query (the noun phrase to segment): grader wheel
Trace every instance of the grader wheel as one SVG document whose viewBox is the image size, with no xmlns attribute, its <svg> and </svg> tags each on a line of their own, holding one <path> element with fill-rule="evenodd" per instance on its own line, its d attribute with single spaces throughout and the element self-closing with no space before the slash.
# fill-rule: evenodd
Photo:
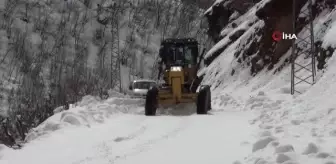
<svg viewBox="0 0 336 164">
<path fill-rule="evenodd" d="M 207 114 L 208 111 L 211 110 L 211 95 L 210 86 L 205 86 L 201 88 L 198 94 L 197 101 L 197 114 Z"/>
<path fill-rule="evenodd" d="M 149 89 L 146 96 L 145 107 L 145 115 L 148 116 L 154 116 L 156 115 L 156 111 L 158 106 L 158 89 L 157 87 L 153 87 Z"/>
</svg>

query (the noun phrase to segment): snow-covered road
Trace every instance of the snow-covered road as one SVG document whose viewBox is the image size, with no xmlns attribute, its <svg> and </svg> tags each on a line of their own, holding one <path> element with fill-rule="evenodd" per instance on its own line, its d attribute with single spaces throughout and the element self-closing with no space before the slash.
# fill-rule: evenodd
<svg viewBox="0 0 336 164">
<path fill-rule="evenodd" d="M 199 164 L 211 163 L 212 164 L 221 164 L 226 163 L 231 164 L 238 159 L 243 159 L 252 149 L 250 143 L 253 139 L 252 134 L 257 128 L 252 126 L 247 122 L 254 117 L 252 114 L 247 112 L 223 112 L 217 114 L 201 116 L 197 115 L 183 116 L 168 116 L 146 117 L 142 115 L 128 114 L 116 114 L 110 117 L 105 123 L 92 125 L 89 128 L 85 126 L 77 127 L 72 126 L 60 129 L 49 134 L 40 137 L 27 144 L 23 149 L 15 151 L 11 150 L 7 150 L 3 152 L 1 164 L 110 164 L 114 163 L 119 164 L 134 164 L 138 163 L 155 164 L 184 164 L 188 163 Z"/>
</svg>

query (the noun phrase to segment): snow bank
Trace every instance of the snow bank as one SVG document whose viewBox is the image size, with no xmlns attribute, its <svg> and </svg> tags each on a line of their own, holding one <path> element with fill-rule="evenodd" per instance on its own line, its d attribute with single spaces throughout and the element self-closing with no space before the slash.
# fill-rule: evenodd
<svg viewBox="0 0 336 164">
<path fill-rule="evenodd" d="M 290 100 L 281 100 L 275 95 L 256 96 L 250 99 L 259 100 L 257 101 L 253 101 L 248 109 L 256 110 L 260 113 L 258 117 L 250 122 L 260 127 L 260 132 L 258 135 L 260 139 L 255 142 L 252 154 L 247 158 L 248 163 L 271 163 L 286 163 L 309 164 L 325 163 L 335 161 L 336 139 L 333 134 L 334 130 L 333 126 L 334 126 L 336 116 L 332 109 L 329 108 L 330 103 L 326 104 L 322 102 L 318 103 L 314 101 L 316 93 L 311 93 L 311 94 Z M 316 86 L 322 85 L 324 84 L 316 84 Z"/>
<path fill-rule="evenodd" d="M 331 46 L 331 47 L 335 48 L 336 46 L 336 37 L 335 39 L 336 33 L 336 10 L 334 10 L 334 11 L 326 15 L 327 19 L 328 19 L 333 22 L 330 27 L 327 31 L 326 34 L 323 39 L 323 47 Z"/>
<path fill-rule="evenodd" d="M 250 154 L 240 163 L 249 164 L 274 164 L 278 163 L 287 164 L 336 164 L 336 103 L 334 100 L 336 96 L 336 53 L 328 60 L 326 69 L 317 73 L 318 81 L 314 86 L 299 85 L 297 89 L 304 90 L 304 94 L 296 96 L 290 95 L 290 74 L 291 68 L 285 66 L 281 71 L 274 74 L 275 70 L 268 71 L 264 70 L 255 76 L 250 76 L 249 69 L 235 61 L 234 54 L 239 48 L 239 44 L 244 42 L 244 39 L 256 32 L 257 28 L 262 26 L 262 23 L 257 22 L 251 27 L 238 39 L 225 49 L 207 68 L 203 69 L 201 74 L 204 74 L 205 83 L 212 85 L 212 104 L 216 112 L 229 111 L 247 111 L 252 110 L 259 115 L 249 122 L 261 129 L 255 134 L 258 138 L 253 144 Z M 330 13 L 322 12 L 314 22 L 315 27 L 316 40 L 320 40 L 323 43 L 323 47 L 336 47 L 336 31 L 335 10 Z M 249 20 L 255 20 L 253 8 L 249 12 L 239 18 L 241 20 L 240 25 Z M 208 57 L 223 45 L 228 39 L 228 35 L 208 52 Z M 310 59 L 304 59 L 304 57 L 296 59 L 302 63 L 308 63 Z M 222 30 L 222 32 L 231 33 L 232 29 L 228 27 Z M 300 32 L 299 37 L 303 36 L 305 32 Z M 290 55 L 290 49 L 284 56 Z M 262 5 L 263 1 L 255 6 Z M 299 76 L 306 76 L 304 73 Z M 234 74 L 230 73 L 234 70 Z"/>
<path fill-rule="evenodd" d="M 328 35 L 325 36 L 325 43 L 332 46 L 332 47 L 336 47 L 336 37 L 335 39 L 336 33 L 336 22 L 335 22 L 332 27 L 333 28 L 329 29 Z"/>
<path fill-rule="evenodd" d="M 103 101 L 95 97 L 91 96 L 85 96 L 81 101 L 76 104 L 72 104 L 68 110 L 57 113 L 49 118 L 37 127 L 31 130 L 26 137 L 26 141 L 29 142 L 43 135 L 46 135 L 54 131 L 71 126 L 81 126 L 90 128 L 92 125 L 97 124 L 103 123 L 112 115 L 120 113 L 138 113 L 144 110 L 140 107 L 143 103 L 143 100 L 137 99 L 132 99 L 126 98 L 121 96 L 115 92 L 110 91 L 111 98 Z"/>
<path fill-rule="evenodd" d="M 273 93 L 266 90 L 260 91 L 256 94 L 249 94 L 248 98 L 241 96 L 236 96 L 239 94 L 227 94 L 216 95 L 213 104 L 218 108 L 224 111 L 228 111 L 233 109 L 238 110 L 252 110 L 259 115 L 250 121 L 251 124 L 259 127 L 260 129 L 256 134 L 257 139 L 252 144 L 251 152 L 244 161 L 247 164 L 271 164 L 275 163 L 298 164 L 331 164 L 336 162 L 336 131 L 335 127 L 336 121 L 336 114 L 335 103 L 333 100 L 336 95 L 336 88 L 334 84 L 336 79 L 336 56 L 331 59 L 329 64 L 335 66 L 329 67 L 323 78 L 314 86 L 309 89 L 306 94 L 295 98 L 290 98 L 290 94 Z M 220 101 L 222 104 L 215 103 Z"/>
<path fill-rule="evenodd" d="M 0 144 L 0 161 L 3 155 L 2 156 L 2 152 L 5 151 L 6 149 L 10 149 L 8 147 L 2 144 Z"/>
</svg>

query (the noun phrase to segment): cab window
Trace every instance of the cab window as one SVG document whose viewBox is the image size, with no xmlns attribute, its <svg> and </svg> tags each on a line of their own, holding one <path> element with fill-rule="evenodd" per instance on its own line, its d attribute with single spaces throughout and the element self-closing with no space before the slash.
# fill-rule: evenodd
<svg viewBox="0 0 336 164">
<path fill-rule="evenodd" d="M 197 45 L 178 45 L 174 46 L 170 45 L 166 47 L 164 46 L 162 46 L 160 50 L 160 55 L 162 59 L 163 62 L 167 65 L 173 64 L 190 65 L 188 64 L 195 65 L 197 62 L 198 50 Z"/>
<path fill-rule="evenodd" d="M 194 64 L 193 61 L 193 57 L 191 49 L 187 48 L 185 50 L 185 63 L 188 64 Z"/>
<path fill-rule="evenodd" d="M 153 86 L 155 86 L 156 83 L 152 82 L 135 82 L 134 85 L 134 89 L 148 89 Z"/>
</svg>

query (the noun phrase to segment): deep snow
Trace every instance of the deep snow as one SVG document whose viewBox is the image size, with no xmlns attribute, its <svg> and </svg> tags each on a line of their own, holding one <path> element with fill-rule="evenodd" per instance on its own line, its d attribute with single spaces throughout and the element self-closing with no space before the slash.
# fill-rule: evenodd
<svg viewBox="0 0 336 164">
<path fill-rule="evenodd" d="M 264 71 L 255 77 L 249 76 L 248 69 L 242 68 L 237 63 L 230 61 L 239 42 L 249 35 L 253 34 L 255 29 L 251 28 L 207 68 L 203 70 L 206 79 L 205 83 L 213 85 L 213 110 L 211 115 L 199 116 L 189 113 L 184 115 L 167 112 L 163 115 L 156 117 L 143 117 L 143 101 L 130 99 L 121 95 L 115 96 L 105 101 L 101 101 L 89 96 L 69 110 L 56 114 L 29 134 L 27 138 L 29 142 L 22 150 L 11 150 L 0 145 L 0 163 L 9 164 L 36 163 L 56 163 L 72 164 L 91 163 L 145 163 L 206 163 L 251 164 L 336 164 L 336 113 L 335 104 L 336 90 L 335 86 L 336 76 L 336 52 L 328 61 L 326 69 L 318 72 L 318 82 L 313 86 L 304 86 L 305 92 L 301 95 L 293 96 L 289 94 L 290 80 L 290 68 L 286 67 L 282 71 L 275 74 L 271 71 Z M 335 47 L 336 41 L 334 35 L 336 29 L 335 10 L 330 13 L 322 13 L 314 23 L 315 27 L 316 37 L 323 42 L 324 47 L 331 46 Z M 253 9 L 239 20 L 248 21 L 255 18 Z M 323 23 L 329 20 L 335 22 L 329 27 L 324 27 Z M 236 68 L 236 75 L 231 77 L 230 73 L 232 68 Z M 258 21 L 255 26 L 263 26 L 262 22 Z M 223 32 L 230 32 L 234 29 L 224 29 Z"/>
<path fill-rule="evenodd" d="M 212 84 L 213 94 L 213 99 L 212 103 L 215 108 L 228 109 L 234 109 L 240 111 L 254 111 L 260 115 L 251 122 L 260 128 L 256 133 L 258 137 L 256 141 L 257 145 L 253 146 L 253 152 L 245 159 L 244 164 L 273 164 L 277 163 L 294 164 L 336 164 L 336 142 L 335 127 L 336 121 L 335 102 L 336 92 L 335 88 L 336 72 L 336 53 L 334 52 L 333 56 L 327 60 L 326 68 L 317 72 L 317 81 L 315 85 L 298 85 L 297 88 L 304 94 L 292 96 L 290 94 L 290 65 L 285 66 L 280 72 L 274 73 L 277 66 L 272 70 L 268 71 L 265 69 L 255 76 L 251 76 L 248 68 L 237 62 L 234 55 L 237 50 L 243 48 L 246 37 L 255 34 L 257 27 L 263 27 L 263 21 L 257 20 L 254 14 L 256 8 L 264 4 L 268 0 L 263 0 L 258 3 L 248 12 L 237 19 L 238 28 L 244 27 L 244 22 L 257 21 L 244 34 L 224 50 L 209 66 L 202 70 L 199 74 L 205 74 L 203 83 Z M 336 31 L 336 9 L 329 11 L 324 11 L 319 14 L 314 21 L 315 41 L 321 41 L 324 48 L 331 47 L 336 49 L 335 29 Z M 228 34 L 220 41 L 208 52 L 207 56 L 209 56 L 218 49 L 221 48 L 230 36 L 231 31 L 236 30 L 226 26 L 221 32 Z M 300 63 L 306 63 L 310 62 L 310 58 L 306 59 L 302 56 L 296 60 Z M 302 31 L 297 35 L 302 38 L 306 37 L 307 31 Z M 303 77 L 308 75 L 307 72 L 300 72 L 299 76 Z M 291 49 L 284 56 L 284 58 L 290 55 Z M 234 76 L 230 73 L 235 70 Z M 210 8 L 207 12 L 211 12 Z"/>
<path fill-rule="evenodd" d="M 251 151 L 252 133 L 257 128 L 250 125 L 249 120 L 253 118 L 252 112 L 224 112 L 220 114 L 206 115 L 199 116 L 191 113 L 185 116 L 170 114 L 172 115 L 163 115 L 156 117 L 147 117 L 143 115 L 143 107 L 141 107 L 141 100 L 113 97 L 105 101 L 99 101 L 92 97 L 88 96 L 76 106 L 67 111 L 60 112 L 46 121 L 32 132 L 29 138 L 30 142 L 21 150 L 15 150 L 5 149 L 0 151 L 2 155 L 0 159 L 0 164 L 20 164 L 24 163 L 45 164 L 105 164 L 118 163 L 122 164 L 145 163 L 201 163 L 216 163 L 220 164 L 225 163 L 233 163 L 238 159 L 242 159 Z"/>
</svg>

